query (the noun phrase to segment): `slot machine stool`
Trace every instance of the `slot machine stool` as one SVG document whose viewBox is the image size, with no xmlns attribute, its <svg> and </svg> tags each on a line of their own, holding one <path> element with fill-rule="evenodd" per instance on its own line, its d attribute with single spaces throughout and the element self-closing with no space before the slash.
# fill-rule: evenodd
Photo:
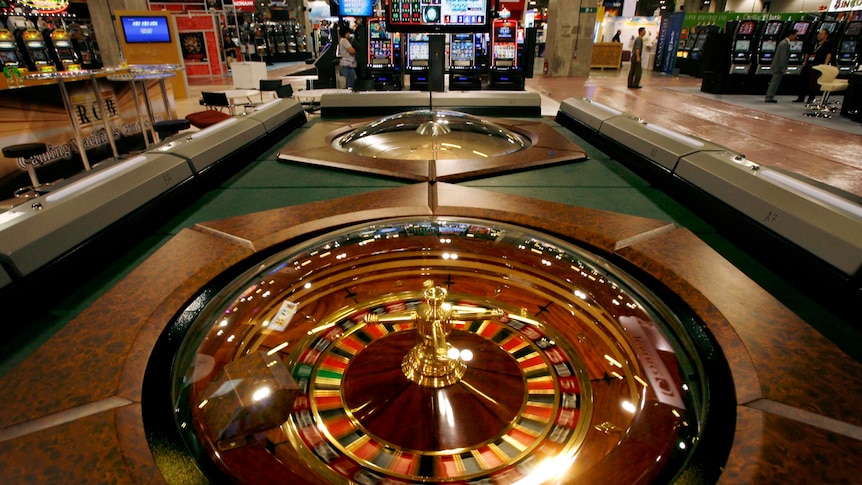
<svg viewBox="0 0 862 485">
<path fill-rule="evenodd" d="M 44 192 L 36 174 L 35 168 L 32 163 L 26 160 L 37 155 L 44 154 L 47 150 L 47 145 L 44 143 L 25 143 L 21 144 L 12 145 L 2 148 L 3 156 L 7 158 L 22 159 L 27 169 L 32 185 L 27 187 L 23 187 L 15 191 L 15 197 L 35 197 Z"/>
<path fill-rule="evenodd" d="M 158 121 L 153 124 L 153 127 L 157 134 L 159 139 L 158 141 L 162 141 L 176 134 L 180 131 L 188 129 L 191 127 L 191 122 L 187 119 L 170 119 L 168 120 L 164 120 Z"/>
<path fill-rule="evenodd" d="M 805 116 L 831 118 L 831 114 L 834 110 L 829 103 L 829 97 L 831 93 L 848 90 L 849 80 L 836 79 L 839 72 L 839 68 L 829 65 L 816 65 L 812 69 L 822 72 L 817 81 L 823 94 L 818 103 L 812 107 L 813 111 L 805 113 Z"/>
</svg>

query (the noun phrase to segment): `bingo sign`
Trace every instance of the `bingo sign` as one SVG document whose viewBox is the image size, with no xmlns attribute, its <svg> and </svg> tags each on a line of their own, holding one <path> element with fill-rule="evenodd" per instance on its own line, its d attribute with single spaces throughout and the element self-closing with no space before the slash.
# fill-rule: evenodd
<svg viewBox="0 0 862 485">
<path fill-rule="evenodd" d="M 851 11 L 862 10 L 862 0 L 832 0 L 828 9 L 829 12 Z"/>
<path fill-rule="evenodd" d="M 374 0 L 341 0 L 340 5 L 340 13 L 342 16 L 365 17 L 369 17 L 373 15 L 373 6 Z"/>
</svg>

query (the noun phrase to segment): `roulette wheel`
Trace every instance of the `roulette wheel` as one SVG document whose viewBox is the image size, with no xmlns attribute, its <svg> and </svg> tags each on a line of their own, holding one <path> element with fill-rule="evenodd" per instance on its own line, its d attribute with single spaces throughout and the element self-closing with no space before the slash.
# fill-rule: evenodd
<svg viewBox="0 0 862 485">
<path fill-rule="evenodd" d="M 576 245 L 530 229 L 502 223 L 463 218 L 429 217 L 383 220 L 338 230 L 279 252 L 191 302 L 178 319 L 183 334 L 173 359 L 173 415 L 187 448 L 211 480 L 238 483 L 520 483 L 673 483 L 706 466 L 705 426 L 722 409 L 710 405 L 711 381 L 701 358 L 714 351 L 683 309 L 611 262 Z"/>
</svg>

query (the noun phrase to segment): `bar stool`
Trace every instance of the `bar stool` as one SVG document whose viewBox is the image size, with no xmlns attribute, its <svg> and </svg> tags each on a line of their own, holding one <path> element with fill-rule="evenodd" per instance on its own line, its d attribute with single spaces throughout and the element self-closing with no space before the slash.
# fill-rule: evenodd
<svg viewBox="0 0 862 485">
<path fill-rule="evenodd" d="M 27 143 L 23 144 L 18 144 L 5 147 L 1 150 L 5 158 L 22 159 L 27 169 L 32 186 L 21 188 L 15 191 L 15 197 L 37 197 L 42 191 L 39 190 L 42 185 L 39 181 L 34 167 L 32 162 L 28 162 L 27 159 L 43 154 L 47 152 L 47 145 L 44 143 Z"/>
<path fill-rule="evenodd" d="M 159 141 L 163 141 L 167 138 L 176 134 L 180 131 L 190 128 L 191 124 L 189 120 L 183 119 L 171 119 L 167 120 L 163 120 L 154 122 L 153 127 L 159 137 Z"/>
</svg>

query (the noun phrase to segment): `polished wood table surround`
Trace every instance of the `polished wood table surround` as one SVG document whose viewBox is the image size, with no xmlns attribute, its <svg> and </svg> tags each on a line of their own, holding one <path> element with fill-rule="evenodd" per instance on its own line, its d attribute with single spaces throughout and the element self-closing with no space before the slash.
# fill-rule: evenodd
<svg viewBox="0 0 862 485">
<path fill-rule="evenodd" d="M 585 151 L 542 120 L 522 120 L 516 124 L 509 120 L 492 119 L 488 120 L 523 136 L 531 142 L 524 150 L 485 158 L 479 157 L 470 159 L 406 160 L 391 158 L 361 156 L 336 149 L 332 144 L 338 138 L 377 119 L 369 118 L 361 120 L 341 121 L 324 121 L 311 125 L 307 130 L 303 131 L 286 147 L 279 152 L 278 159 L 288 162 L 380 175 L 408 181 L 430 181 L 455 182 L 511 172 L 587 160 L 587 155 Z"/>
<path fill-rule="evenodd" d="M 140 403 L 145 366 L 160 333 L 181 307 L 216 275 L 259 251 L 334 227 L 390 216 L 456 215 L 505 221 L 585 243 L 629 261 L 656 277 L 683 299 L 707 325 L 726 354 L 735 383 L 737 406 L 736 436 L 721 483 L 851 483 L 858 480 L 862 451 L 858 402 L 862 396 L 862 367 L 809 327 L 692 234 L 661 221 L 568 206 L 445 184 L 420 184 L 205 223 L 180 232 L 0 381 L 0 401 L 5 405 L 0 421 L 0 461 L 5 483 L 164 483 L 145 440 Z"/>
</svg>

